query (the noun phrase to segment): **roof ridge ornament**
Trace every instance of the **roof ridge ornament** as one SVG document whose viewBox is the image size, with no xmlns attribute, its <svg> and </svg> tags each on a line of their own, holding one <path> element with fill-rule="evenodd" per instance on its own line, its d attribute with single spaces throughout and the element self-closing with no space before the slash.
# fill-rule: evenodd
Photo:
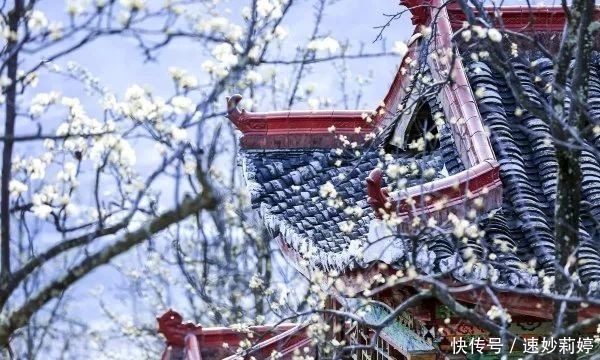
<svg viewBox="0 0 600 360">
<path fill-rule="evenodd" d="M 234 94 L 234 95 L 226 97 L 227 107 L 227 117 L 237 126 L 241 119 L 240 118 L 244 116 L 247 111 L 243 108 L 240 109 L 240 103 L 243 98 L 242 94 Z"/>
<path fill-rule="evenodd" d="M 158 332 L 163 334 L 167 341 L 167 346 L 184 347 L 186 342 L 186 336 L 190 334 L 197 336 L 202 333 L 202 326 L 191 323 L 192 322 L 183 323 L 183 317 L 177 312 L 171 309 L 167 310 L 161 317 L 157 317 L 159 328 Z"/>
<path fill-rule="evenodd" d="M 425 25 L 430 18 L 430 14 L 429 9 L 432 5 L 432 2 L 429 0 L 401 0 L 400 5 L 404 6 L 410 11 L 412 15 L 411 20 L 413 25 Z"/>
</svg>

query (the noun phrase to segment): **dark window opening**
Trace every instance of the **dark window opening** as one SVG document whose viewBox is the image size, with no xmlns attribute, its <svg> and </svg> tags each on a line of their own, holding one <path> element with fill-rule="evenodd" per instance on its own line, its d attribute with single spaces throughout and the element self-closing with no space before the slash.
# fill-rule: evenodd
<svg viewBox="0 0 600 360">
<path fill-rule="evenodd" d="M 395 153 L 399 151 L 417 154 L 427 154 L 439 148 L 439 137 L 438 130 L 432 115 L 430 106 L 426 103 L 421 103 L 416 105 L 416 109 L 409 124 L 406 129 L 403 140 L 402 149 L 397 148 L 391 144 L 388 144 L 387 149 L 388 152 Z"/>
<path fill-rule="evenodd" d="M 439 139 L 438 130 L 432 115 L 430 106 L 426 103 L 418 104 L 418 108 L 407 128 L 404 139 L 406 149 L 414 149 L 420 152 L 428 153 L 438 148 L 439 148 Z M 421 146 L 416 146 L 422 144 Z"/>
</svg>

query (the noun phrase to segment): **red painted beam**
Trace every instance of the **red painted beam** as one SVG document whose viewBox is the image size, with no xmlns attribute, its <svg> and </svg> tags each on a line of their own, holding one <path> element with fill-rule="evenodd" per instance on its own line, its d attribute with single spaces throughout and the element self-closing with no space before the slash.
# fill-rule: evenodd
<svg viewBox="0 0 600 360">
<path fill-rule="evenodd" d="M 496 28 L 519 32 L 527 32 L 531 31 L 548 32 L 562 32 L 566 21 L 565 12 L 561 6 L 507 6 L 496 9 L 487 7 L 486 11 L 489 16 L 496 19 Z M 466 17 L 463 11 L 457 3 L 452 3 L 447 7 L 451 22 L 452 28 L 456 30 L 462 27 L 464 21 L 466 21 Z M 600 19 L 600 9 L 596 7 L 594 19 Z M 500 15 L 496 18 L 496 13 Z"/>
<path fill-rule="evenodd" d="M 496 27 L 507 30 L 518 32 L 536 31 L 547 32 L 559 32 L 563 31 L 566 19 L 565 12 L 561 6 L 523 6 L 504 6 L 496 8 L 490 7 L 485 8 L 488 15 L 497 20 Z M 404 6 L 411 12 L 412 18 L 413 25 L 425 25 L 429 23 L 433 15 L 437 13 L 436 5 L 434 0 L 402 0 L 399 4 Z M 462 9 L 456 1 L 452 1 L 445 4 L 451 23 L 453 30 L 459 30 L 467 19 Z M 596 8 L 595 13 L 595 19 L 600 19 L 600 8 Z M 477 9 L 473 12 L 477 15 Z M 496 14 L 501 16 L 496 18 Z"/>
<path fill-rule="evenodd" d="M 374 130 L 375 126 L 374 122 L 367 120 L 366 115 L 371 116 L 372 110 L 334 110 L 300 111 L 250 112 L 239 108 L 239 103 L 242 99 L 242 95 L 234 95 L 227 98 L 227 105 L 228 117 L 243 134 L 241 141 L 241 147 L 245 149 L 266 149 L 327 148 L 342 147 L 341 135 L 347 137 L 349 141 L 363 142 L 366 134 Z"/>
</svg>

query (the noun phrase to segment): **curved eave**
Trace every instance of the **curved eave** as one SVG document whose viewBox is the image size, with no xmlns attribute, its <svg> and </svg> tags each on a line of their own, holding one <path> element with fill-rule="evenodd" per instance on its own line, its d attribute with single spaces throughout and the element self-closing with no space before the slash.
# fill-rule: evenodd
<svg viewBox="0 0 600 360">
<path fill-rule="evenodd" d="M 167 360 L 171 359 L 172 347 L 186 350 L 191 359 L 201 359 L 200 352 L 215 349 L 223 349 L 223 344 L 228 344 L 233 350 L 237 347 L 242 339 L 247 338 L 249 332 L 258 340 L 263 340 L 247 350 L 254 354 L 259 354 L 266 357 L 270 355 L 273 350 L 277 350 L 283 354 L 288 354 L 308 344 L 309 340 L 306 331 L 306 324 L 285 323 L 274 325 L 250 326 L 247 332 L 224 327 L 203 328 L 192 323 L 183 323 L 181 315 L 172 310 L 170 310 L 157 319 L 159 324 L 159 330 L 166 338 L 167 347 L 161 359 Z M 232 356 L 224 359 L 233 359 L 238 357 Z"/>
<path fill-rule="evenodd" d="M 524 293 L 516 289 L 507 288 L 496 293 L 497 298 L 505 309 L 510 313 L 534 317 L 540 319 L 551 320 L 554 315 L 546 309 L 552 308 L 554 303 L 551 298 L 533 293 Z M 373 287 L 368 286 L 368 279 L 377 279 L 381 274 L 385 278 L 396 275 L 396 270 L 383 263 L 373 263 L 368 268 L 351 270 L 341 273 L 338 278 L 344 283 L 343 292 L 332 294 L 336 296 L 349 296 L 353 297 L 364 291 L 373 291 Z M 460 302 L 482 306 L 487 309 L 496 303 L 490 298 L 488 293 L 483 289 L 477 289 L 453 279 L 441 279 L 442 283 L 450 288 L 454 299 Z M 279 244 L 283 254 L 305 277 L 311 278 L 311 270 L 305 266 L 306 262 L 302 260 L 300 255 L 288 246 L 283 241 L 279 240 Z M 600 313 L 600 306 L 592 305 L 578 309 L 578 315 L 579 319 L 585 319 Z M 431 285 L 415 280 L 406 281 L 403 285 L 409 288 L 419 289 L 426 288 Z"/>
<path fill-rule="evenodd" d="M 333 110 L 299 111 L 251 112 L 239 108 L 239 103 L 242 99 L 241 95 L 235 95 L 227 99 L 228 117 L 243 134 L 240 145 L 244 149 L 288 149 L 311 148 L 331 148 L 341 146 L 340 135 L 346 137 L 351 141 L 361 141 L 366 134 L 374 130 L 375 125 L 371 119 L 372 110 Z"/>
</svg>

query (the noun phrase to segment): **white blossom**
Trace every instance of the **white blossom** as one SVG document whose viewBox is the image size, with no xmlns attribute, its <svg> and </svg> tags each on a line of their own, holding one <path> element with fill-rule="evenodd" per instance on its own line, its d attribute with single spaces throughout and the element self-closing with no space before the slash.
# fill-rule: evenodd
<svg viewBox="0 0 600 360">
<path fill-rule="evenodd" d="M 337 192 L 334 186 L 331 182 L 327 181 L 325 184 L 321 185 L 320 190 L 319 192 L 321 197 L 326 198 L 334 198 L 337 196 Z"/>
<path fill-rule="evenodd" d="M 85 1 L 83 0 L 67 0 L 67 4 L 66 9 L 67 13 L 71 16 L 77 16 L 81 14 L 85 11 Z"/>
<path fill-rule="evenodd" d="M 335 53 L 340 49 L 340 45 L 338 41 L 330 36 L 318 39 L 311 40 L 307 45 L 307 50 L 318 51 L 327 51 L 331 53 Z"/>
<path fill-rule="evenodd" d="M 120 0 L 121 5 L 130 10 L 134 11 L 138 11 L 144 9 L 146 5 L 146 0 Z"/>
<path fill-rule="evenodd" d="M 258 0 L 256 3 L 256 10 L 259 16 L 263 18 L 267 18 L 278 19 L 283 15 L 282 10 L 281 4 L 279 0 Z"/>
<path fill-rule="evenodd" d="M 48 25 L 48 20 L 44 13 L 38 10 L 33 10 L 29 15 L 28 19 L 27 24 L 30 29 L 34 31 L 40 30 L 44 30 Z"/>
<path fill-rule="evenodd" d="M 50 23 L 50 25 L 48 25 L 48 30 L 50 33 L 50 40 L 56 41 L 63 37 L 63 25 L 61 22 L 55 21 Z"/>
<path fill-rule="evenodd" d="M 250 84 L 259 84 L 263 82 L 263 78 L 261 74 L 258 72 L 254 70 L 249 70 L 246 74 L 245 79 L 246 77 L 246 81 Z"/>
<path fill-rule="evenodd" d="M 169 72 L 171 76 L 178 86 L 185 89 L 196 88 L 198 85 L 198 78 L 193 75 L 189 74 L 186 70 L 175 67 L 170 67 Z"/>
<path fill-rule="evenodd" d="M 9 181 L 9 190 L 11 197 L 16 197 L 25 192 L 28 190 L 28 186 L 25 184 L 17 180 L 13 179 Z"/>
<path fill-rule="evenodd" d="M 283 26 L 279 25 L 277 26 L 276 26 L 274 30 L 274 34 L 277 39 L 281 40 L 285 39 L 288 35 L 288 32 Z"/>
<path fill-rule="evenodd" d="M 214 47 L 212 51 L 212 55 L 219 61 L 227 66 L 232 66 L 238 64 L 238 58 L 236 54 L 234 54 L 234 49 L 231 44 L 227 43 L 220 43 Z"/>
<path fill-rule="evenodd" d="M 193 113 L 195 110 L 195 106 L 193 102 L 190 98 L 183 96 L 176 96 L 171 99 L 171 104 L 173 107 L 175 113 L 179 114 L 183 114 L 185 115 Z"/>
<path fill-rule="evenodd" d="M 6 75 L 2 75 L 1 77 L 0 75 L 0 87 L 5 88 L 11 85 L 12 84 L 12 80 L 8 77 Z"/>
<path fill-rule="evenodd" d="M 495 305 L 492 305 L 490 309 L 488 310 L 487 315 L 491 320 L 501 319 L 509 323 L 512 321 L 511 315 L 508 313 L 503 309 Z"/>
<path fill-rule="evenodd" d="M 34 215 L 41 219 L 45 219 L 49 216 L 52 211 L 52 207 L 48 205 L 44 204 L 39 204 L 41 205 L 34 205 L 32 208 Z"/>
<path fill-rule="evenodd" d="M 393 53 L 399 55 L 400 57 L 404 57 L 408 51 L 408 47 L 406 43 L 402 41 L 396 41 L 393 46 L 392 51 Z"/>
<path fill-rule="evenodd" d="M 53 91 L 48 93 L 40 93 L 36 94 L 32 100 L 30 105 L 29 112 L 33 117 L 38 117 L 43 114 L 46 109 L 49 105 L 57 103 L 60 99 L 60 93 L 56 92 L 57 91 Z"/>
<path fill-rule="evenodd" d="M 213 17 L 212 16 L 207 19 L 200 19 L 196 22 L 195 27 L 196 31 L 204 33 L 219 33 L 224 35 L 228 39 L 233 42 L 238 41 L 244 36 L 243 28 L 240 26 L 231 22 L 227 18 L 219 16 Z"/>
<path fill-rule="evenodd" d="M 250 288 L 253 289 L 258 289 L 263 286 L 263 281 L 259 276 L 258 274 L 254 274 L 250 280 L 249 285 Z"/>
<path fill-rule="evenodd" d="M 472 37 L 472 33 L 471 30 L 467 29 L 466 29 L 462 31 L 461 34 L 462 37 L 465 42 L 469 42 L 470 41 Z"/>
<path fill-rule="evenodd" d="M 175 142 L 179 142 L 177 143 L 183 142 L 187 140 L 187 133 L 185 129 L 174 126 L 171 129 L 171 136 Z"/>
<path fill-rule="evenodd" d="M 317 98 L 312 97 L 307 100 L 310 109 L 312 110 L 316 110 L 318 109 L 320 104 L 320 100 Z"/>
<path fill-rule="evenodd" d="M 39 158 L 32 158 L 29 162 L 27 168 L 27 172 L 29 173 L 30 177 L 32 180 L 44 178 L 46 173 L 46 163 L 44 162 Z"/>
<path fill-rule="evenodd" d="M 494 42 L 500 42 L 502 39 L 502 35 L 497 29 L 493 28 L 490 28 L 487 33 L 490 40 Z"/>
</svg>

